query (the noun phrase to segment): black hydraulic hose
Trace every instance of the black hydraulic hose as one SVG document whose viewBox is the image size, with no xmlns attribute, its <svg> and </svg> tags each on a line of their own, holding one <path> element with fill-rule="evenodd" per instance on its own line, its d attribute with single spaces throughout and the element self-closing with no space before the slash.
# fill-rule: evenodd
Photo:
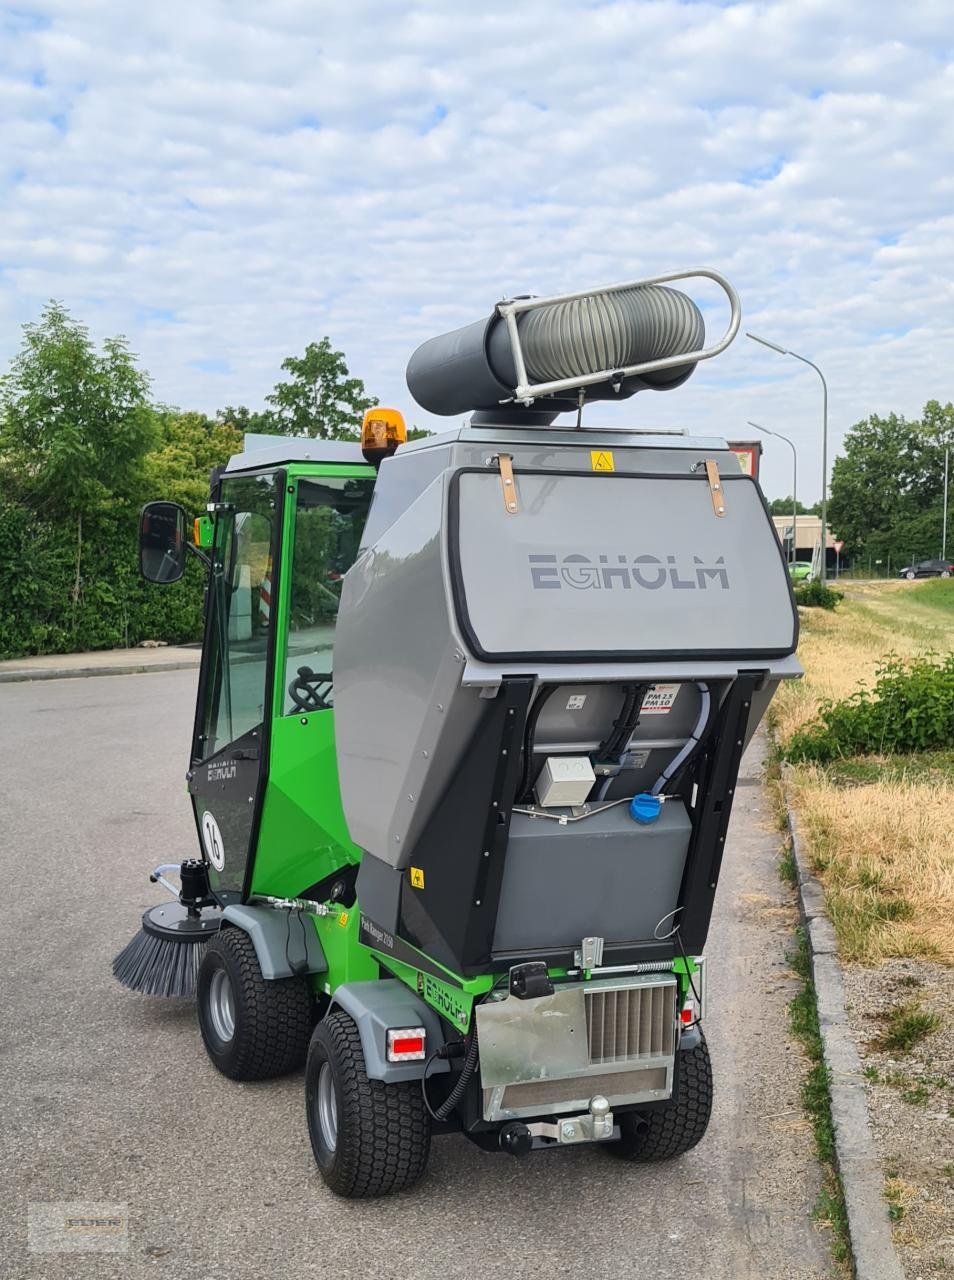
<svg viewBox="0 0 954 1280">
<path fill-rule="evenodd" d="M 435 1119 L 442 1121 L 446 1120 L 463 1096 L 477 1065 L 479 1054 L 476 1020 L 475 1018 L 470 1044 L 460 1074 L 456 1083 L 448 1096 L 432 1113 Z"/>
</svg>

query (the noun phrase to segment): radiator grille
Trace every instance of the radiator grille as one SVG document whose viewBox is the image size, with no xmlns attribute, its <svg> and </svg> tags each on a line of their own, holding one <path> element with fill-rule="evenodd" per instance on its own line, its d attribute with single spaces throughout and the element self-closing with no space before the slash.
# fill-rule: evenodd
<svg viewBox="0 0 954 1280">
<path fill-rule="evenodd" d="M 671 982 L 665 985 L 643 985 L 585 992 L 585 1005 L 589 1061 L 591 1065 L 618 1063 L 649 1057 L 671 1055 L 674 1051 L 676 985 Z"/>
</svg>

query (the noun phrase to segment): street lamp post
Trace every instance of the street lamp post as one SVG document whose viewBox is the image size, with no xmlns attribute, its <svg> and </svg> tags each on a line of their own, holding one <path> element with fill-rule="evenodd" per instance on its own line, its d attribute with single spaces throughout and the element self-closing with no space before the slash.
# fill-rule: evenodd
<svg viewBox="0 0 954 1280">
<path fill-rule="evenodd" d="M 822 474 L 821 519 L 821 581 L 825 581 L 827 577 L 827 443 L 828 427 L 828 390 L 827 383 L 819 367 L 807 358 L 747 331 L 747 337 L 781 354 L 790 356 L 814 369 L 822 383 L 823 397 Z"/>
<path fill-rule="evenodd" d="M 946 560 L 948 512 L 948 486 L 950 450 L 949 445 L 945 450 L 944 481 L 943 490 L 942 546 L 941 558 Z"/>
<path fill-rule="evenodd" d="M 797 526 L 797 454 L 795 444 L 791 439 L 760 424 L 749 420 L 747 425 L 785 442 L 792 449 L 793 457 L 793 513 L 791 563 L 794 565 L 796 558 Z"/>
</svg>

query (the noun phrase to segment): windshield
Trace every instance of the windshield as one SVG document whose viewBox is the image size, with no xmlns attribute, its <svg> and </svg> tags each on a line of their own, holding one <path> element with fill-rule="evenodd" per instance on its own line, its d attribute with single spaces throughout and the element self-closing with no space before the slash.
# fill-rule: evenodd
<svg viewBox="0 0 954 1280">
<path fill-rule="evenodd" d="M 344 575 L 356 558 L 375 483 L 374 477 L 361 478 L 329 477 L 298 480 L 291 574 L 289 620 L 285 689 L 285 715 L 301 710 L 310 690 L 314 694 L 313 709 L 333 706 L 333 651 L 336 620 Z"/>
</svg>

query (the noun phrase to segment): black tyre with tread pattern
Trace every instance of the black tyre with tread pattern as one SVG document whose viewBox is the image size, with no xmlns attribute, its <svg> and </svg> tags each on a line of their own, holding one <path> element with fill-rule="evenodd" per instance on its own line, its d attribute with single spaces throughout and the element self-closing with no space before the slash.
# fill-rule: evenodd
<svg viewBox="0 0 954 1280">
<path fill-rule="evenodd" d="M 389 1084 L 368 1077 L 358 1028 L 353 1019 L 341 1009 L 335 1009 L 318 1024 L 311 1039 L 306 1068 L 306 1114 L 313 1152 L 322 1178 L 333 1192 L 347 1198 L 367 1198 L 400 1191 L 413 1185 L 425 1171 L 430 1148 L 431 1128 L 418 1080 Z M 333 1090 L 335 1141 L 329 1142 L 327 1116 L 323 1124 L 320 1103 L 323 1090 L 326 1109 Z"/>
<path fill-rule="evenodd" d="M 303 1066 L 314 1021 L 314 1003 L 306 978 L 264 979 L 251 938 L 242 929 L 232 926 L 223 928 L 208 944 L 199 969 L 197 988 L 197 1011 L 203 1042 L 213 1064 L 225 1075 L 239 1081 L 263 1080 L 287 1074 Z M 212 1006 L 226 984 L 230 987 L 234 1029 L 231 1037 L 221 1035 L 221 1016 L 218 1027 Z"/>
<path fill-rule="evenodd" d="M 674 1158 L 695 1147 L 705 1134 L 711 1116 L 713 1093 L 713 1077 L 708 1048 L 703 1034 L 698 1045 L 691 1049 L 679 1051 L 679 1073 L 678 1098 L 675 1105 L 642 1113 L 631 1112 L 620 1115 L 621 1140 L 609 1146 L 618 1157 L 639 1162 L 659 1161 Z"/>
</svg>

